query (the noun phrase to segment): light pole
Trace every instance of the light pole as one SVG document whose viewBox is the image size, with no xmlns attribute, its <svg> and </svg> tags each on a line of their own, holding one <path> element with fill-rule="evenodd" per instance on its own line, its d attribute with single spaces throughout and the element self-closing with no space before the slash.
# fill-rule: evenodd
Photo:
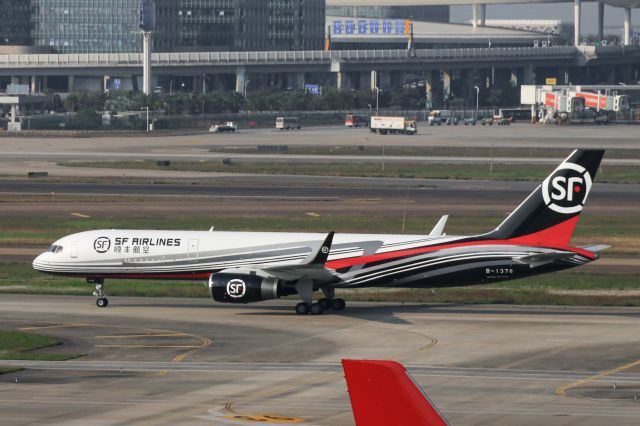
<svg viewBox="0 0 640 426">
<path fill-rule="evenodd" d="M 474 87 L 476 91 L 476 116 L 476 120 L 478 119 L 479 101 L 479 92 L 480 90 L 478 86 L 474 86 Z"/>
<path fill-rule="evenodd" d="M 142 107 L 141 110 L 146 110 L 146 131 L 148 132 L 150 131 L 149 114 L 149 108 L 147 105 L 146 107 Z"/>
</svg>

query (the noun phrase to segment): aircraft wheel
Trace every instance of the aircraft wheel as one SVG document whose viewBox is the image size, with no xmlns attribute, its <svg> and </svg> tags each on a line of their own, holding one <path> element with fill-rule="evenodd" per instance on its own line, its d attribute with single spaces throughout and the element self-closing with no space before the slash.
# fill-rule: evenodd
<svg viewBox="0 0 640 426">
<path fill-rule="evenodd" d="M 344 309 L 346 305 L 346 303 L 343 299 L 339 298 L 337 298 L 332 301 L 332 305 L 331 306 L 333 310 L 339 311 Z"/>
<path fill-rule="evenodd" d="M 324 309 L 322 310 L 326 310 L 331 308 L 331 303 L 330 299 L 326 298 L 322 298 L 318 300 L 318 304 Z"/>
<path fill-rule="evenodd" d="M 108 305 L 108 300 L 105 296 L 104 298 L 98 298 L 96 301 L 96 305 L 101 308 L 107 307 Z"/>
<path fill-rule="evenodd" d="M 305 315 L 309 313 L 310 309 L 309 304 L 305 302 L 302 302 L 297 304 L 295 309 L 297 314 L 300 315 Z"/>
<path fill-rule="evenodd" d="M 322 314 L 324 310 L 322 306 L 318 303 L 312 303 L 310 307 L 310 311 L 311 315 L 318 315 Z"/>
</svg>

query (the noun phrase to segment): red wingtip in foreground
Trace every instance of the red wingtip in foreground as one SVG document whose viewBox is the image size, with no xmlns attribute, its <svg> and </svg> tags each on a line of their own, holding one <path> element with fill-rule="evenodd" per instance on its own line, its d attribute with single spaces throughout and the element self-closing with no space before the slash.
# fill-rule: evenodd
<svg viewBox="0 0 640 426">
<path fill-rule="evenodd" d="M 449 425 L 426 395 L 416 384 L 402 365 L 393 361 L 355 360 L 346 360 L 342 362 L 355 420 L 357 426 L 388 426 L 407 425 L 444 426 Z"/>
</svg>

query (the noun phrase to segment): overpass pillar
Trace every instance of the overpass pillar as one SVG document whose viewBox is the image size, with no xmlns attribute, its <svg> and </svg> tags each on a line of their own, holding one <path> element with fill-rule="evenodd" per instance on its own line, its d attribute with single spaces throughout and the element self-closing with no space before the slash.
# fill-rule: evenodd
<svg viewBox="0 0 640 426">
<path fill-rule="evenodd" d="M 376 88 L 377 86 L 378 88 L 378 73 L 376 70 L 372 70 L 371 73 L 370 82 L 370 86 L 371 92 L 375 92 Z"/>
<path fill-rule="evenodd" d="M 42 92 L 46 92 L 48 89 L 48 78 L 47 76 L 43 76 L 42 79 Z"/>
<path fill-rule="evenodd" d="M 513 87 L 517 87 L 518 85 L 518 73 L 516 69 L 512 69 L 510 72 L 510 85 Z"/>
<path fill-rule="evenodd" d="M 443 102 L 446 107 L 450 98 L 451 92 L 451 71 L 449 70 L 444 70 L 442 71 L 443 93 Z"/>
<path fill-rule="evenodd" d="M 235 90 L 236 92 L 244 95 L 245 94 L 246 82 L 246 69 L 244 66 L 240 66 L 236 68 L 236 81 Z"/>
<path fill-rule="evenodd" d="M 485 26 L 486 24 L 486 14 L 487 4 L 483 4 L 485 3 L 479 5 L 479 21 L 478 25 L 481 26 Z"/>
<path fill-rule="evenodd" d="M 631 9 L 630 7 L 626 7 L 625 9 L 624 7 L 624 45 L 630 45 L 631 43 L 631 33 L 630 35 L 631 27 Z"/>
<path fill-rule="evenodd" d="M 574 0 L 574 45 L 579 47 L 580 43 L 580 31 L 581 9 L 581 0 Z"/>
<path fill-rule="evenodd" d="M 68 78 L 68 85 L 67 83 L 68 89 L 66 90 L 70 93 L 74 91 L 75 81 L 75 79 L 73 75 L 69 75 Z M 105 80 L 108 79 L 108 77 L 106 77 Z M 105 88 L 104 86 L 103 89 Z M 105 84 L 106 86 L 106 83 Z"/>
<path fill-rule="evenodd" d="M 598 29 L 598 40 L 603 40 L 604 38 L 604 12 L 605 4 L 603 3 L 598 3 L 598 17 L 597 21 Z"/>
<path fill-rule="evenodd" d="M 472 27 L 475 31 L 477 29 L 478 23 L 478 4 L 474 2 L 472 5 Z"/>
<path fill-rule="evenodd" d="M 34 75 L 33 74 L 30 78 L 30 93 L 34 93 L 38 92 L 37 81 L 37 77 Z"/>
</svg>

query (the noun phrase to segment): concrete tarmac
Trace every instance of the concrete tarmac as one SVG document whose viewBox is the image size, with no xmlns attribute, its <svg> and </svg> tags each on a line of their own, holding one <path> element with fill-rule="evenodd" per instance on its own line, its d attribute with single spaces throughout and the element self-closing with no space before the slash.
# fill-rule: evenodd
<svg viewBox="0 0 640 426">
<path fill-rule="evenodd" d="M 136 298 L 112 298 L 107 309 L 96 308 L 91 297 L 3 295 L 0 301 L 1 327 L 60 336 L 66 343 L 47 351 L 86 354 L 80 358 L 64 362 L 4 361 L 0 364 L 27 367 L 25 371 L 0 376 L 0 410 L 3 424 L 121 425 L 126 424 L 242 424 L 268 419 L 297 421 L 311 425 L 353 425 L 346 385 L 339 364 L 342 358 L 394 359 L 404 364 L 453 425 L 603 425 L 636 425 L 640 414 L 640 402 L 633 397 L 640 392 L 640 338 L 636 330 L 640 322 L 639 308 L 593 308 L 383 304 L 351 303 L 344 312 L 298 318 L 293 311 L 295 301 L 282 300 L 242 306 L 219 305 L 207 300 Z"/>
</svg>

